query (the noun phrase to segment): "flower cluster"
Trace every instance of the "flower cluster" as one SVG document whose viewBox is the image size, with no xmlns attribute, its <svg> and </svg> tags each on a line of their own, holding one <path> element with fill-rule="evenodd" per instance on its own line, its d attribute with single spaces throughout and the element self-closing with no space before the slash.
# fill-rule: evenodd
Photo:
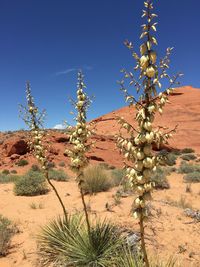
<svg viewBox="0 0 200 267">
<path fill-rule="evenodd" d="M 144 218 L 147 216 L 146 201 L 151 199 L 151 192 L 154 186 L 150 179 L 161 159 L 153 153 L 152 146 L 157 144 L 158 148 L 162 144 L 166 144 L 171 136 L 174 130 L 167 132 L 165 128 L 159 127 L 156 129 L 153 128 L 153 124 L 156 112 L 162 114 L 164 106 L 168 102 L 168 96 L 173 90 L 173 85 L 177 83 L 177 79 L 181 74 L 176 75 L 171 78 L 167 73 L 169 58 L 172 49 L 168 47 L 166 57 L 161 60 L 159 66 L 157 63 L 157 54 L 153 47 L 158 44 L 154 34 L 156 30 L 156 24 L 153 19 L 158 16 L 152 12 L 153 6 L 150 0 L 145 2 L 144 1 L 145 9 L 142 16 L 147 18 L 147 24 L 142 25 L 142 29 L 141 39 L 145 39 L 144 43 L 141 44 L 140 49 L 140 55 L 139 55 L 133 51 L 132 54 L 137 63 L 135 71 L 139 70 L 138 80 L 135 78 L 132 72 L 127 72 L 126 70 L 122 70 L 125 79 L 130 79 L 129 86 L 134 85 L 137 92 L 142 92 L 138 101 L 134 96 L 128 94 L 124 80 L 120 81 L 121 89 L 125 95 L 126 101 L 132 105 L 134 104 L 137 111 L 135 119 L 136 119 L 138 127 L 136 129 L 123 118 L 119 118 L 118 122 L 120 123 L 121 127 L 129 133 L 129 137 L 124 137 L 121 133 L 118 137 L 117 144 L 120 150 L 124 155 L 126 159 L 126 162 L 130 161 L 130 165 L 126 164 L 127 177 L 135 191 L 137 192 L 137 197 L 134 201 L 134 218 Z M 170 84 L 166 91 L 158 93 L 158 91 L 162 86 L 160 80 L 163 78 L 169 78 Z M 131 42 L 127 41 L 125 43 L 130 50 L 133 50 L 133 46 Z"/>
<path fill-rule="evenodd" d="M 83 79 L 84 77 L 81 71 L 79 71 L 78 74 L 77 96 L 77 100 L 73 103 L 77 112 L 76 122 L 76 126 L 70 130 L 70 142 L 73 146 L 71 150 L 66 150 L 65 153 L 66 154 L 71 158 L 71 163 L 70 165 L 72 169 L 73 170 L 78 173 L 79 172 L 83 170 L 88 164 L 88 160 L 86 156 L 86 152 L 90 149 L 90 145 L 87 142 L 91 134 L 89 127 L 86 122 L 86 112 L 91 101 L 90 100 L 84 91 L 85 85 Z"/>
<path fill-rule="evenodd" d="M 47 164 L 46 151 L 42 143 L 42 140 L 44 136 L 44 130 L 39 129 L 42 127 L 43 121 L 45 115 L 44 111 L 40 113 L 35 105 L 34 100 L 31 94 L 31 89 L 29 81 L 28 83 L 27 81 L 26 88 L 27 107 L 25 107 L 21 106 L 21 112 L 24 111 L 23 118 L 25 122 L 29 127 L 31 131 L 31 134 L 29 142 L 30 149 L 33 151 L 34 155 L 40 163 L 43 169 L 46 170 L 47 168 Z"/>
</svg>

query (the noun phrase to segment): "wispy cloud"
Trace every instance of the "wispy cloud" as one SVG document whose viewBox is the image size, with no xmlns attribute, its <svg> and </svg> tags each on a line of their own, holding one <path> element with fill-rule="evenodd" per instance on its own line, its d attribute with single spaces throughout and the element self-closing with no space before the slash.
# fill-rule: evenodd
<svg viewBox="0 0 200 267">
<path fill-rule="evenodd" d="M 70 68 L 62 71 L 56 72 L 56 76 L 63 75 L 73 72 L 77 71 L 77 69 L 75 68 Z"/>
<path fill-rule="evenodd" d="M 66 128 L 67 127 L 63 124 L 56 124 L 53 128 L 53 129 L 62 130 Z"/>
<path fill-rule="evenodd" d="M 82 66 L 84 67 L 76 68 L 69 68 L 65 70 L 61 71 L 55 73 L 56 76 L 64 75 L 68 74 L 72 72 L 76 72 L 81 69 L 84 70 L 92 70 L 93 68 L 94 67 L 87 65 Z"/>
</svg>

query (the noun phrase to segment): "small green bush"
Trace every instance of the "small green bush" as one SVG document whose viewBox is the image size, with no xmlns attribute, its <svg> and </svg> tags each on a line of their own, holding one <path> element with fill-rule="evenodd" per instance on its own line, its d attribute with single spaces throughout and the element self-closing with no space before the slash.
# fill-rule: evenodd
<svg viewBox="0 0 200 267">
<path fill-rule="evenodd" d="M 19 196 L 34 196 L 39 195 L 46 194 L 49 190 L 47 186 L 46 181 L 42 173 L 33 171 L 30 171 L 27 173 L 15 182 L 14 191 L 15 194 Z"/>
<path fill-rule="evenodd" d="M 182 155 L 180 158 L 187 161 L 194 160 L 197 158 L 194 154 L 185 154 L 187 155 Z"/>
<path fill-rule="evenodd" d="M 17 174 L 17 171 L 15 170 L 11 170 L 10 173 L 15 174 Z"/>
<path fill-rule="evenodd" d="M 16 164 L 18 166 L 25 166 L 29 164 L 29 162 L 28 161 L 24 159 L 20 159 Z"/>
<path fill-rule="evenodd" d="M 190 148 L 185 148 L 180 151 L 184 154 L 189 153 L 194 153 L 196 151 L 194 149 Z"/>
<path fill-rule="evenodd" d="M 181 163 L 178 170 L 179 173 L 186 173 L 184 174 L 196 172 L 200 171 L 200 165 L 190 164 L 183 161 L 182 163 L 181 161 Z"/>
<path fill-rule="evenodd" d="M 10 245 L 11 239 L 15 232 L 15 228 L 11 221 L 5 217 L 4 218 L 1 214 L 0 216 L 0 256 L 6 256 L 7 253 Z"/>
<path fill-rule="evenodd" d="M 187 173 L 183 178 L 185 182 L 192 183 L 199 183 L 200 181 L 200 172 L 195 172 L 197 171 L 191 173 Z"/>
<path fill-rule="evenodd" d="M 169 152 L 166 150 L 162 150 L 160 151 L 159 151 L 158 155 L 161 156 L 162 156 L 162 165 L 165 165 L 172 166 L 176 164 L 177 155 L 173 152 L 175 151 Z"/>
<path fill-rule="evenodd" d="M 110 189 L 111 187 L 112 186 L 110 177 L 108 171 L 104 170 L 99 166 L 98 165 L 94 165 L 87 168 L 84 172 L 84 183 L 83 181 L 82 187 L 85 193 L 93 194 L 94 193 L 106 191 Z"/>
<path fill-rule="evenodd" d="M 59 164 L 60 167 L 65 167 L 65 165 L 66 167 L 65 162 L 61 161 Z"/>
<path fill-rule="evenodd" d="M 165 168 L 158 167 L 156 171 L 151 178 L 151 181 L 155 184 L 155 188 L 158 189 L 169 189 L 170 187 L 169 183 L 166 176 L 169 174 L 169 170 L 168 170 Z"/>
<path fill-rule="evenodd" d="M 62 170 L 60 170 L 50 169 L 49 172 L 49 178 L 54 180 L 57 181 L 65 181 L 69 180 L 69 178 L 67 174 Z"/>
<path fill-rule="evenodd" d="M 177 156 L 176 155 L 172 153 L 168 153 L 166 156 L 165 163 L 166 165 L 171 166 L 175 165 L 176 163 Z"/>
<path fill-rule="evenodd" d="M 8 175 L 9 173 L 10 175 L 10 171 L 6 169 L 5 168 L 2 172 L 2 174 Z"/>
<path fill-rule="evenodd" d="M 19 178 L 20 177 L 16 175 L 6 174 L 2 174 L 1 172 L 0 177 L 0 183 L 3 183 L 1 184 L 6 183 L 11 183 L 17 181 Z"/>
<path fill-rule="evenodd" d="M 40 167 L 36 164 L 33 164 L 31 167 L 31 171 L 41 172 L 39 171 L 41 171 Z"/>
</svg>

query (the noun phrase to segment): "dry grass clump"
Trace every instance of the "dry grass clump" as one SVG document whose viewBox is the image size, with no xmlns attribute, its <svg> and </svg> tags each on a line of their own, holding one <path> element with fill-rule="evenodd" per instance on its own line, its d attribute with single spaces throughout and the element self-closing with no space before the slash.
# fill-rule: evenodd
<svg viewBox="0 0 200 267">
<path fill-rule="evenodd" d="M 108 191 L 111 187 L 112 186 L 112 182 L 110 176 L 108 172 L 97 165 L 93 165 L 95 166 L 89 166 L 84 172 L 84 182 L 82 183 L 82 187 L 85 193 L 93 194 L 95 193 Z"/>
<path fill-rule="evenodd" d="M 60 169 L 56 170 L 54 169 L 50 169 L 49 172 L 49 179 L 51 179 L 57 181 L 68 181 L 69 179 L 68 175 L 62 170 Z"/>
<path fill-rule="evenodd" d="M 190 148 L 185 148 L 180 151 L 184 154 L 190 153 L 194 153 L 196 151 L 194 149 Z"/>
<path fill-rule="evenodd" d="M 196 155 L 192 154 L 184 154 L 186 155 L 182 155 L 180 158 L 187 161 L 193 160 L 197 159 Z"/>
<path fill-rule="evenodd" d="M 185 182 L 190 183 L 199 183 L 200 181 L 200 172 L 194 171 L 196 172 L 188 173 L 186 175 L 185 174 L 183 178 Z"/>
<path fill-rule="evenodd" d="M 178 170 L 179 173 L 188 174 L 188 173 L 199 172 L 200 170 L 200 165 L 198 164 L 193 164 L 187 163 L 183 161 L 183 163 L 182 161 Z"/>
<path fill-rule="evenodd" d="M 170 187 L 169 183 L 167 179 L 167 174 L 168 176 L 170 172 L 169 171 L 167 168 L 164 168 L 158 167 L 153 175 L 152 174 L 151 180 L 154 184 L 154 187 L 157 189 L 169 189 Z"/>
<path fill-rule="evenodd" d="M 6 174 L 0 173 L 0 184 L 7 183 L 12 183 L 18 180 L 19 178 L 19 176 L 18 175 Z"/>
<path fill-rule="evenodd" d="M 9 219 L 0 215 L 0 256 L 6 256 L 6 253 L 7 255 L 9 249 L 12 236 L 16 233 L 16 228 Z"/>
</svg>

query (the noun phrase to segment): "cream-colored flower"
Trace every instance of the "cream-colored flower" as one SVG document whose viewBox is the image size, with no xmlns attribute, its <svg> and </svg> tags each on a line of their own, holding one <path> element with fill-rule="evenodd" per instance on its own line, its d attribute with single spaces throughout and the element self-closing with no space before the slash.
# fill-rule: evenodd
<svg viewBox="0 0 200 267">
<path fill-rule="evenodd" d="M 155 75 L 156 71 L 154 66 L 153 65 L 149 66 L 146 70 L 146 74 L 149 78 L 153 78 Z"/>
<path fill-rule="evenodd" d="M 147 47 L 146 43 L 145 43 L 141 45 L 140 48 L 140 52 L 142 56 L 147 52 Z"/>
<path fill-rule="evenodd" d="M 148 56 L 144 55 L 140 58 L 140 65 L 142 69 L 142 70 L 146 70 L 146 68 L 147 68 L 149 64 L 149 60 Z"/>
<path fill-rule="evenodd" d="M 150 59 L 153 65 L 154 64 L 156 63 L 157 56 L 155 51 L 151 51 L 150 54 Z"/>
</svg>

